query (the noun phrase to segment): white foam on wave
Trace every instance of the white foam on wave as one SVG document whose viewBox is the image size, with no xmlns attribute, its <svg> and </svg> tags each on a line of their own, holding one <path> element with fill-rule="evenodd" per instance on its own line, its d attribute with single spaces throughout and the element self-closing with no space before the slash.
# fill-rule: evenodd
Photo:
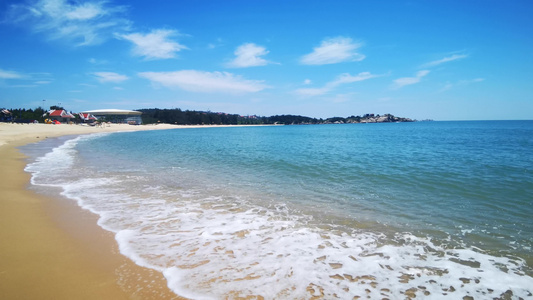
<svg viewBox="0 0 533 300">
<path fill-rule="evenodd" d="M 314 297 L 329 299 L 350 299 L 356 296 L 374 298 L 424 297 L 454 299 L 470 296 L 476 298 L 495 298 L 511 290 L 513 297 L 532 297 L 533 278 L 524 274 L 525 262 L 516 258 L 491 256 L 478 249 L 451 249 L 428 238 L 420 238 L 408 233 L 400 233 L 391 238 L 381 234 L 360 229 L 338 230 L 331 224 L 322 224 L 311 216 L 295 212 L 283 205 L 263 208 L 231 193 L 215 196 L 194 188 L 175 190 L 164 187 L 156 187 L 140 175 L 105 173 L 104 177 L 74 172 L 76 144 L 79 140 L 74 139 L 55 149 L 26 169 L 38 178 L 31 183 L 62 186 L 64 195 L 77 201 L 80 206 L 99 215 L 98 225 L 115 233 L 120 252 L 138 264 L 162 272 L 167 279 L 169 287 L 177 294 L 195 299 L 213 299 L 261 296 L 267 299 L 308 299 Z M 44 170 L 56 169 L 58 163 L 72 172 L 72 176 L 48 176 Z"/>
<path fill-rule="evenodd" d="M 198 299 L 234 298 L 260 295 L 266 299 L 305 299 L 313 296 L 342 299 L 363 296 L 374 298 L 407 295 L 431 296 L 435 298 L 480 297 L 497 297 L 509 290 L 522 298 L 530 295 L 529 287 L 533 285 L 533 279 L 522 273 L 523 261 L 504 257 L 494 257 L 472 249 L 449 249 L 435 244 L 430 240 L 417 237 L 407 233 L 397 235 L 391 242 L 383 235 L 357 230 L 347 232 L 309 226 L 312 217 L 252 205 L 237 198 L 231 200 L 215 197 L 206 197 L 193 193 L 186 197 L 173 195 L 177 200 L 170 199 L 167 191 L 160 197 L 138 198 L 116 186 L 112 192 L 102 186 L 112 183 L 109 181 L 94 189 L 101 192 L 81 197 L 86 202 L 99 201 L 96 211 L 102 216 L 99 225 L 115 232 L 120 252 L 142 266 L 153 268 L 163 273 L 171 289 L 180 295 Z M 74 190 L 69 192 L 71 197 L 79 197 Z M 131 183 L 121 181 L 121 185 L 131 187 Z"/>
<path fill-rule="evenodd" d="M 67 141 L 62 145 L 53 149 L 52 151 L 47 153 L 43 156 L 36 159 L 33 163 L 29 164 L 25 167 L 25 171 L 32 173 L 31 183 L 35 185 L 53 185 L 57 180 L 57 176 L 63 174 L 71 168 L 73 164 L 74 147 L 79 139 L 73 139 Z"/>
<path fill-rule="evenodd" d="M 65 179 L 75 166 L 75 155 L 77 151 L 75 148 L 80 141 L 88 141 L 110 134 L 108 133 L 100 133 L 96 134 L 79 136 L 66 141 L 61 145 L 52 149 L 51 151 L 42 156 L 37 158 L 34 162 L 27 165 L 24 170 L 27 172 L 32 173 L 31 182 L 34 185 L 49 186 L 57 186 L 62 185 Z"/>
</svg>

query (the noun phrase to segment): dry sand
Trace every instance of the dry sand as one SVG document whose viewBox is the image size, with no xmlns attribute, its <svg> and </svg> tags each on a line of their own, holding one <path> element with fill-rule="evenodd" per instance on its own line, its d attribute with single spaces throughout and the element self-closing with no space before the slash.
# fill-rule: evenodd
<svg viewBox="0 0 533 300">
<path fill-rule="evenodd" d="M 86 134 L 102 132 L 134 131 L 149 130 L 173 129 L 180 128 L 188 128 L 207 127 L 205 126 L 184 126 L 167 124 L 147 125 L 141 125 L 137 126 L 124 124 L 114 124 L 106 125 L 103 127 L 93 127 L 89 126 L 60 124 L 61 125 L 39 124 L 22 124 L 0 123 L 0 146 L 6 143 L 25 139 L 25 143 L 37 142 L 41 139 L 50 137 L 54 137 L 73 134 L 72 135 Z"/>
<path fill-rule="evenodd" d="M 180 299 L 167 288 L 165 279 L 160 273 L 138 266 L 119 253 L 113 234 L 102 229 L 96 225 L 97 216 L 83 210 L 67 199 L 44 197 L 28 190 L 30 175 L 23 171 L 25 164 L 24 156 L 15 147 L 52 137 L 102 132 L 189 128 L 193 126 L 177 126 L 164 124 L 135 126 L 114 124 L 103 128 L 99 128 L 76 125 L 16 124 L 0 124 L 0 298 L 5 299 Z"/>
</svg>

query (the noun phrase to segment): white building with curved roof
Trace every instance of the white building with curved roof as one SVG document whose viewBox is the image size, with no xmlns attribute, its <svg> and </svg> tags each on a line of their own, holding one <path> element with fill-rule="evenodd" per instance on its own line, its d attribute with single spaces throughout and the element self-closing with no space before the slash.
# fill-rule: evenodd
<svg viewBox="0 0 533 300">
<path fill-rule="evenodd" d="M 100 120 L 106 121 L 114 123 L 125 123 L 134 125 L 138 125 L 142 124 L 142 117 L 141 119 L 142 112 L 130 110 L 110 109 L 102 109 L 98 110 L 83 111 L 82 113 L 86 113 L 94 116 Z"/>
</svg>

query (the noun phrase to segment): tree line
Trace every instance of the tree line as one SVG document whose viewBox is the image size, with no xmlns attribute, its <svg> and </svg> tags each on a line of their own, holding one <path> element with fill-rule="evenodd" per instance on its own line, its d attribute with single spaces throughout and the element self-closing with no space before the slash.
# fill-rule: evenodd
<svg viewBox="0 0 533 300">
<path fill-rule="evenodd" d="M 164 123 L 183 125 L 247 125 L 270 124 L 316 124 L 322 121 L 318 119 L 295 115 L 279 115 L 267 117 L 263 116 L 244 116 L 236 114 L 230 114 L 217 112 L 185 110 L 177 109 L 160 109 L 155 108 L 151 109 L 138 109 L 141 113 L 143 124 Z"/>
<path fill-rule="evenodd" d="M 35 109 L 9 109 L 10 114 L 0 113 L 0 121 L 7 122 L 29 123 L 35 121 L 40 122 L 38 123 L 43 123 L 45 118 L 42 116 L 49 111 L 42 108 L 43 107 L 39 107 Z"/>
<path fill-rule="evenodd" d="M 234 125 L 257 124 L 281 124 L 285 125 L 308 124 L 333 124 L 356 123 L 373 123 L 396 122 L 413 122 L 408 118 L 397 117 L 390 114 L 381 115 L 370 114 L 366 114 L 362 116 L 339 117 L 335 117 L 324 119 L 320 119 L 297 115 L 276 115 L 268 117 L 262 116 L 243 116 L 236 114 L 228 114 L 219 112 L 182 110 L 178 108 L 176 109 L 161 109 L 154 108 L 150 109 L 137 109 L 144 114 L 141 115 L 143 124 L 164 123 L 183 125 Z"/>
</svg>

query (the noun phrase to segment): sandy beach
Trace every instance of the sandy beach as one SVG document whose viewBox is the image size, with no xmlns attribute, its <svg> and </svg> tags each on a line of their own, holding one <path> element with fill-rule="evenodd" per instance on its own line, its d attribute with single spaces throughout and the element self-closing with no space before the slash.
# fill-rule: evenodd
<svg viewBox="0 0 533 300">
<path fill-rule="evenodd" d="M 194 126 L 179 126 L 163 124 L 134 126 L 113 124 L 102 128 L 77 125 L 13 124 L 0 123 L 0 210 L 0 239 L 2 243 L 0 250 L 0 292 L 3 299 L 180 299 L 167 288 L 166 281 L 162 275 L 149 269 L 138 266 L 119 253 L 113 234 L 104 230 L 97 226 L 97 217 L 91 213 L 83 210 L 67 199 L 53 199 L 27 190 L 31 175 L 23 171 L 26 163 L 24 155 L 19 152 L 17 147 L 52 137 L 107 132 L 190 128 Z"/>
</svg>

